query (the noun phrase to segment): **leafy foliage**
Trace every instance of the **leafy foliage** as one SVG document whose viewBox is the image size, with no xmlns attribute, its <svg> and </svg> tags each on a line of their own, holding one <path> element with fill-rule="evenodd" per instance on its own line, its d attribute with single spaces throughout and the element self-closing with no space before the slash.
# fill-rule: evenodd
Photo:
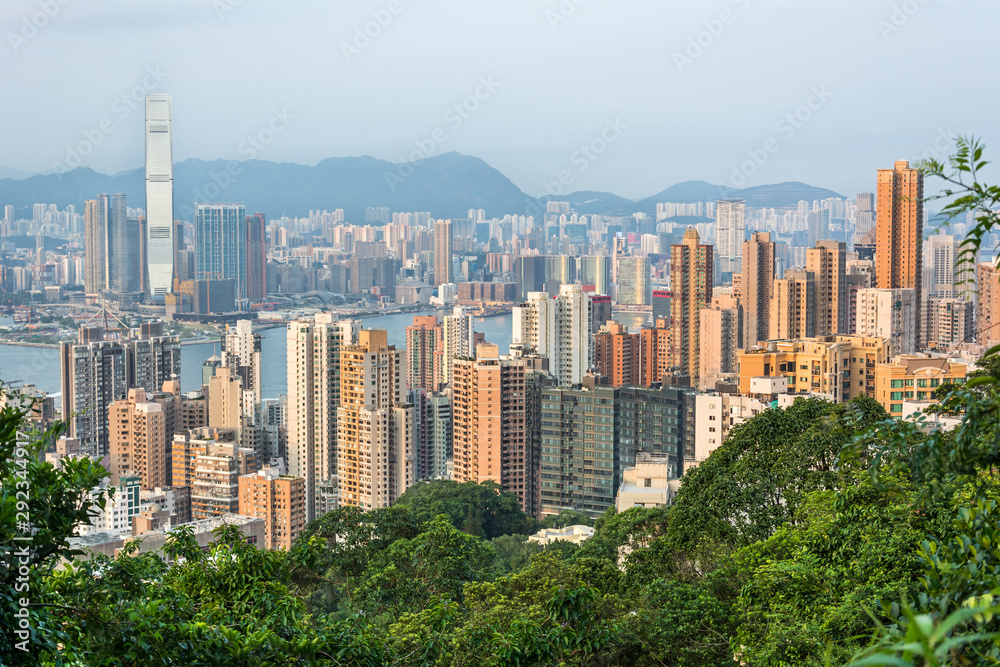
<svg viewBox="0 0 1000 667">
<path fill-rule="evenodd" d="M 396 502 L 397 506 L 408 508 L 416 521 L 422 523 L 442 514 L 447 516 L 454 527 L 471 535 L 488 539 L 510 534 L 530 535 L 538 530 L 538 522 L 521 511 L 516 494 L 502 491 L 500 486 L 492 481 L 479 484 L 472 482 L 460 483 L 448 480 L 422 481 L 409 488 Z"/>
</svg>

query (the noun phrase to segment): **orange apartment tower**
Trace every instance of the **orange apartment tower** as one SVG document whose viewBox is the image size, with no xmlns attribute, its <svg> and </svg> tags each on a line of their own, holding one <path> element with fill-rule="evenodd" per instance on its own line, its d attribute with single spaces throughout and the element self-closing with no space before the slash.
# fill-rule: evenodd
<svg viewBox="0 0 1000 667">
<path fill-rule="evenodd" d="M 671 305 L 673 337 L 672 350 L 672 364 L 679 372 L 690 376 L 692 385 L 696 384 L 700 370 L 700 343 L 699 339 L 700 311 L 711 303 L 713 286 L 713 249 L 711 245 L 702 245 L 697 230 L 690 226 L 685 232 L 681 244 L 671 246 L 671 286 L 673 295 Z"/>
<path fill-rule="evenodd" d="M 877 174 L 875 287 L 882 289 L 908 288 L 916 290 L 915 340 L 920 340 L 923 260 L 923 174 L 919 170 L 911 168 L 907 160 L 895 161 L 893 169 L 880 169 Z"/>
</svg>

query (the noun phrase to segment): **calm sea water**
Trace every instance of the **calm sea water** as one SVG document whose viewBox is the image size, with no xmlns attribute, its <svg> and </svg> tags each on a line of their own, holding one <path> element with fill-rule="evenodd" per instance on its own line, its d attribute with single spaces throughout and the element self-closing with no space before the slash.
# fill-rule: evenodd
<svg viewBox="0 0 1000 667">
<path fill-rule="evenodd" d="M 0 345 L 0 381 L 32 383 L 48 393 L 60 392 L 60 374 L 58 348 L 35 348 L 11 345 Z M 286 392 L 286 327 L 277 327 L 262 331 L 262 390 L 265 398 L 275 398 Z M 220 350 L 219 342 L 182 346 L 181 383 L 183 392 L 201 388 L 202 363 Z M 486 340 L 499 346 L 502 354 L 508 351 L 512 335 L 512 315 L 507 314 L 492 317 L 475 319 L 474 330 L 485 334 Z M 389 343 L 403 348 L 405 342 L 405 328 L 413 322 L 413 314 L 392 314 L 362 318 L 362 327 L 387 330 Z"/>
<path fill-rule="evenodd" d="M 4 382 L 32 383 L 50 394 L 60 392 L 60 374 L 58 348 L 37 348 L 0 344 L 0 379 Z M 262 331 L 262 387 L 264 398 L 275 398 L 286 392 L 286 327 L 277 327 Z M 220 350 L 218 342 L 182 346 L 181 381 L 183 392 L 200 389 L 203 362 Z M 507 353 L 512 337 L 512 315 L 506 314 L 492 317 L 475 319 L 474 330 L 484 334 L 487 341 L 498 345 L 502 354 Z M 387 330 L 389 343 L 401 347 L 405 345 L 405 328 L 412 323 L 413 314 L 392 314 L 363 318 L 362 327 Z M 635 332 L 639 330 L 647 318 L 646 314 L 616 313 L 614 317 Z"/>
</svg>

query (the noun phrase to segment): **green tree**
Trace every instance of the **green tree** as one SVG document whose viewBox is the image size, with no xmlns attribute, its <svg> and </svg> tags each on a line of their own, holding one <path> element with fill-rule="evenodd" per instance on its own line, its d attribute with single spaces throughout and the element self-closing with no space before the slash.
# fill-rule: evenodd
<svg viewBox="0 0 1000 667">
<path fill-rule="evenodd" d="M 87 521 L 92 509 L 105 507 L 106 498 L 102 493 L 91 493 L 107 473 L 99 464 L 89 459 L 64 458 L 61 470 L 41 461 L 46 444 L 64 432 L 64 426 L 59 425 L 43 433 L 35 431 L 26 420 L 31 404 L 27 398 L 9 395 L 7 405 L 0 410 L 0 560 L 0 637 L 0 664 L 34 664 L 45 651 L 53 651 L 65 635 L 41 599 L 44 582 L 63 558 L 75 555 L 68 542 L 77 524 Z M 16 631 L 28 632 L 31 636 L 17 635 Z M 27 653 L 21 647 L 32 647 Z"/>
<path fill-rule="evenodd" d="M 843 405 L 818 399 L 797 399 L 789 408 L 768 410 L 733 428 L 723 444 L 703 463 L 686 474 L 671 510 L 668 532 L 675 550 L 695 552 L 704 541 L 735 546 L 744 546 L 767 538 L 782 525 L 793 520 L 807 493 L 818 490 L 832 490 L 843 486 L 845 470 L 837 465 L 839 452 L 857 433 L 887 418 L 884 409 L 870 397 L 860 396 Z"/>
<path fill-rule="evenodd" d="M 503 535 L 514 534 L 530 535 L 538 530 L 538 521 L 521 511 L 517 495 L 509 492 L 503 492 L 498 484 L 489 481 L 479 484 L 472 482 L 460 483 L 448 480 L 422 481 L 409 488 L 396 502 L 396 506 L 408 508 L 416 521 L 423 523 L 441 514 L 446 515 L 454 527 L 468 534 L 490 539 Z"/>
</svg>

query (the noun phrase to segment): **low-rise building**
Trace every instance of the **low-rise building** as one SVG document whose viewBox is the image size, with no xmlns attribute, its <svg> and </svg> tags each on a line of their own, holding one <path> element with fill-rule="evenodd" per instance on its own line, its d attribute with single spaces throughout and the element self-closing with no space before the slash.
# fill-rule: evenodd
<svg viewBox="0 0 1000 667">
<path fill-rule="evenodd" d="M 665 456 L 657 456 L 644 452 L 638 454 L 635 466 L 622 471 L 623 480 L 616 496 L 616 511 L 621 512 L 633 507 L 655 508 L 670 505 L 680 486 L 680 479 L 670 479 L 669 475 L 670 469 L 669 458 Z"/>
<path fill-rule="evenodd" d="M 788 394 L 819 394 L 828 395 L 837 402 L 845 402 L 859 395 L 875 396 L 875 366 L 889 361 L 895 351 L 892 342 L 884 338 L 837 335 L 786 341 L 769 341 L 760 348 L 738 352 L 739 391 L 741 395 L 749 395 L 752 378 L 783 376 L 788 380 Z"/>
<path fill-rule="evenodd" d="M 943 357 L 931 357 L 923 355 L 902 355 L 894 358 L 891 363 L 881 363 L 876 366 L 876 393 L 875 398 L 892 417 L 904 418 L 904 401 L 910 400 L 936 402 L 934 390 L 946 383 L 961 384 L 965 383 L 968 366 Z"/>
<path fill-rule="evenodd" d="M 574 525 L 562 528 L 544 529 L 528 537 L 528 541 L 537 543 L 544 547 L 553 542 L 560 540 L 578 544 L 594 536 L 595 532 L 594 528 L 583 525 Z"/>
</svg>

